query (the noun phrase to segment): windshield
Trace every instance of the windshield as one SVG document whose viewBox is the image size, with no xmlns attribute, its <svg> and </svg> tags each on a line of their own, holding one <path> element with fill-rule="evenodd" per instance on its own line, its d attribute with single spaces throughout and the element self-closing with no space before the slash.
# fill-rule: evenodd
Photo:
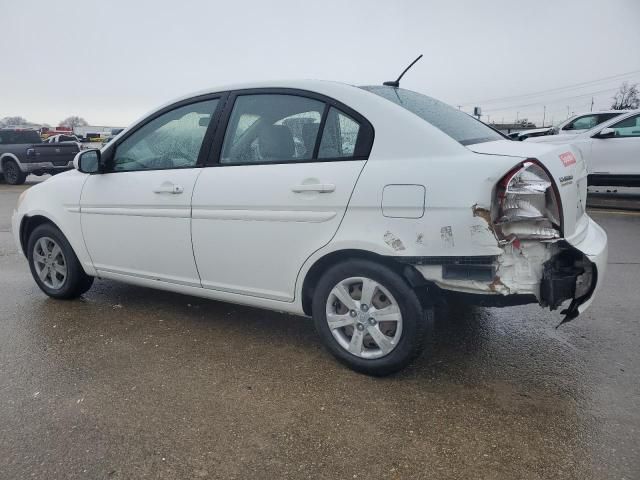
<svg viewBox="0 0 640 480">
<path fill-rule="evenodd" d="M 506 139 L 501 134 L 467 114 L 448 105 L 432 98 L 413 91 L 385 86 L 365 86 L 361 88 L 373 93 L 403 107 L 434 126 L 464 146 L 485 142 Z"/>
</svg>

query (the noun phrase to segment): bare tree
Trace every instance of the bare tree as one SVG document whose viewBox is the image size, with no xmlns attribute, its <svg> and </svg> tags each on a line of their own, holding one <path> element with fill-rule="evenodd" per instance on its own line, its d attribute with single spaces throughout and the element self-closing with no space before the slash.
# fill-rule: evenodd
<svg viewBox="0 0 640 480">
<path fill-rule="evenodd" d="M 636 109 L 640 107 L 640 93 L 638 89 L 638 84 L 629 85 L 627 82 L 624 82 L 616 93 L 613 98 L 613 102 L 611 106 L 612 109 L 617 110 Z"/>
<path fill-rule="evenodd" d="M 67 118 L 60 122 L 60 126 L 63 126 L 71 128 L 72 130 L 76 127 L 85 126 L 89 125 L 87 121 L 81 117 L 77 116 L 71 116 Z"/>
<path fill-rule="evenodd" d="M 31 124 L 24 117 L 18 116 L 14 116 L 10 117 L 5 117 L 1 119 L 0 120 L 0 127 L 2 127 L 28 125 Z"/>
</svg>

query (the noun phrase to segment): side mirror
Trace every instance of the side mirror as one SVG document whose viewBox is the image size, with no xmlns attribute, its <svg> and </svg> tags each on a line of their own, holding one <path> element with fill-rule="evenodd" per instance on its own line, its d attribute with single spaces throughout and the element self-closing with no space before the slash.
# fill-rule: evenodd
<svg viewBox="0 0 640 480">
<path fill-rule="evenodd" d="M 596 138 L 600 138 L 602 139 L 615 137 L 616 133 L 615 129 L 611 128 L 605 128 L 600 131 L 600 132 L 593 136 Z"/>
<path fill-rule="evenodd" d="M 74 167 L 79 171 L 83 173 L 92 174 L 100 172 L 100 166 L 101 154 L 100 150 L 96 149 L 87 149 L 89 150 L 84 150 L 77 154 L 74 159 Z"/>
</svg>

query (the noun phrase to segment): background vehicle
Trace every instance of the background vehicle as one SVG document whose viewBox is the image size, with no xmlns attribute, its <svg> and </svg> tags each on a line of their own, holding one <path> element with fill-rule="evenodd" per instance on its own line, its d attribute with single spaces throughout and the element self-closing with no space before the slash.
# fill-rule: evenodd
<svg viewBox="0 0 640 480">
<path fill-rule="evenodd" d="M 512 142 L 467 114 L 424 95 L 388 86 L 360 87 L 315 80 L 234 87 L 188 97 L 161 108 L 122 133 L 102 150 L 84 150 L 74 160 L 78 169 L 32 187 L 22 196 L 13 220 L 14 238 L 28 257 L 34 280 L 45 293 L 55 298 L 73 298 L 85 292 L 97 276 L 209 298 L 312 316 L 323 343 L 340 361 L 361 372 L 380 375 L 400 370 L 420 353 L 429 330 L 433 301 L 441 296 L 497 305 L 534 302 L 553 309 L 570 300 L 565 318 L 574 318 L 588 307 L 606 266 L 607 235 L 585 214 L 586 167 L 577 149 Z"/>
<path fill-rule="evenodd" d="M 635 110 L 620 116 L 616 116 L 592 129 L 577 135 L 558 135 L 529 139 L 528 142 L 558 144 L 571 144 L 580 150 L 587 161 L 589 168 L 589 185 L 618 186 L 640 186 L 640 110 Z"/>
<path fill-rule="evenodd" d="M 629 110 L 612 110 L 608 111 L 604 111 L 590 112 L 574 116 L 555 126 L 519 131 L 509 135 L 511 139 L 522 141 L 528 138 L 538 137 L 547 135 L 568 134 L 576 135 L 587 131 L 602 123 L 611 119 L 617 116 L 625 114 Z"/>
<path fill-rule="evenodd" d="M 73 159 L 80 150 L 76 142 L 62 143 L 43 143 L 38 132 L 34 130 L 0 129 L 0 171 L 4 176 L 7 183 L 15 185 L 24 183 L 27 175 L 31 173 L 41 175 L 46 173 L 55 174 L 73 168 Z"/>
<path fill-rule="evenodd" d="M 507 136 L 513 140 L 522 141 L 528 138 L 541 136 L 553 134 L 553 127 L 544 127 L 546 128 L 533 129 L 525 130 L 511 133 Z"/>
<path fill-rule="evenodd" d="M 75 142 L 80 150 L 84 148 L 79 138 L 74 135 L 64 134 L 59 134 L 57 135 L 51 136 L 44 140 L 44 143 L 54 143 L 56 144 L 68 142 Z"/>
<path fill-rule="evenodd" d="M 602 111 L 590 112 L 577 115 L 568 119 L 564 122 L 560 123 L 557 127 L 553 127 L 553 131 L 552 134 L 578 134 L 583 133 L 613 118 L 624 114 L 628 112 L 628 110 L 604 110 Z"/>
</svg>

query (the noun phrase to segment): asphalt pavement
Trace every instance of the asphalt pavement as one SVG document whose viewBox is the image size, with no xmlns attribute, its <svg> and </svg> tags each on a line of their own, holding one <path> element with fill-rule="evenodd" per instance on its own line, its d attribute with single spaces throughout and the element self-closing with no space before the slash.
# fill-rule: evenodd
<svg viewBox="0 0 640 480">
<path fill-rule="evenodd" d="M 428 352 L 401 374 L 383 379 L 366 377 L 342 367 L 322 349 L 309 319 L 99 280 L 81 300 L 56 302 L 40 292 L 31 278 L 26 261 L 18 253 L 10 233 L 10 213 L 22 188 L 0 184 L 0 479 L 171 479 L 216 478 L 257 479 L 305 478 L 546 479 L 640 479 L 640 213 L 610 210 L 592 211 L 592 215 L 608 232 L 611 251 L 604 286 L 587 313 L 557 329 L 561 316 L 533 305 L 500 309 L 461 307 L 437 310 L 435 332 Z"/>
</svg>

